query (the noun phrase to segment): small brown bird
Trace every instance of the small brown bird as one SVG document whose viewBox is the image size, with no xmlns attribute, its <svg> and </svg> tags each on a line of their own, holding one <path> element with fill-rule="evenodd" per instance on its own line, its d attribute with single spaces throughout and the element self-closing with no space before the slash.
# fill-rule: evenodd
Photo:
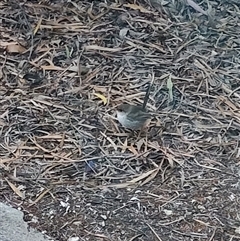
<svg viewBox="0 0 240 241">
<path fill-rule="evenodd" d="M 148 113 L 146 109 L 145 109 L 141 106 L 126 104 L 121 104 L 117 109 L 117 117 L 118 121 L 122 124 L 122 126 L 129 129 L 136 130 L 143 128 L 147 122 L 153 116 L 149 113 Z"/>
<path fill-rule="evenodd" d="M 141 129 L 146 126 L 147 122 L 155 115 L 150 114 L 146 109 L 146 107 L 149 97 L 152 84 L 154 80 L 154 72 L 152 75 L 152 80 L 150 84 L 149 84 L 145 94 L 143 103 L 140 107 L 139 105 L 121 104 L 117 109 L 117 117 L 118 121 L 122 124 L 122 126 L 129 129 L 136 130 Z"/>
</svg>

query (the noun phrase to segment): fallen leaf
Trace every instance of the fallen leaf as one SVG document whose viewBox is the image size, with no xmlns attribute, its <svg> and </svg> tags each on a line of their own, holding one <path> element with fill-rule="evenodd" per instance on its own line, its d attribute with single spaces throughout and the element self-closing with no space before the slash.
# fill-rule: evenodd
<svg viewBox="0 0 240 241">
<path fill-rule="evenodd" d="M 107 88 L 105 87 L 93 85 L 90 85 L 90 87 L 94 89 L 96 91 L 105 93 L 106 91 L 107 93 Z"/>
<path fill-rule="evenodd" d="M 22 53 L 26 51 L 26 49 L 22 46 L 18 44 L 10 44 L 9 46 L 8 44 L 6 48 L 7 52 L 12 53 Z"/>
<path fill-rule="evenodd" d="M 142 138 L 137 142 L 137 148 L 139 152 L 141 149 L 141 148 L 145 142 L 145 140 L 146 139 Z"/>
<path fill-rule="evenodd" d="M 97 93 L 95 93 L 93 94 L 102 100 L 104 105 L 108 104 L 107 103 L 107 98 L 101 94 Z"/>
<path fill-rule="evenodd" d="M 4 179 L 6 180 L 8 184 L 15 193 L 16 194 L 20 197 L 23 198 L 25 198 L 24 192 L 23 194 L 14 184 L 9 181 L 10 180 Z"/>
<path fill-rule="evenodd" d="M 128 147 L 128 148 L 133 154 L 137 156 L 138 154 L 137 150 L 131 145 L 131 146 Z"/>
<path fill-rule="evenodd" d="M 140 174 L 138 177 L 134 178 L 133 179 L 128 182 L 130 183 L 138 183 L 140 181 L 145 179 L 153 174 L 155 177 L 156 173 L 157 171 L 158 173 L 158 169 L 155 169 L 148 171 L 145 173 Z"/>
<path fill-rule="evenodd" d="M 0 41 L 0 47 L 4 47 L 4 48 L 10 45 L 14 45 L 19 44 L 15 41 L 9 42 L 4 41 Z"/>
<path fill-rule="evenodd" d="M 193 8 L 197 11 L 207 16 L 208 15 L 207 12 L 202 9 L 198 4 L 191 0 L 187 0 L 187 3 Z"/>
<path fill-rule="evenodd" d="M 47 65 L 49 66 L 42 66 L 40 67 L 44 70 L 54 70 L 58 71 L 65 70 L 62 68 L 57 66 L 51 65 Z"/>
<path fill-rule="evenodd" d="M 120 30 L 119 35 L 121 39 L 124 39 L 126 36 L 129 30 L 129 28 L 124 28 Z"/>
<path fill-rule="evenodd" d="M 103 47 L 96 45 L 87 45 L 89 46 L 85 46 L 84 49 L 84 50 L 88 51 L 89 50 L 96 50 L 110 52 L 118 52 L 122 50 L 122 48 L 115 48 Z"/>
<path fill-rule="evenodd" d="M 47 189 L 43 191 L 42 192 L 29 206 L 32 206 L 41 200 L 46 194 L 50 192 L 51 189 Z"/>
<path fill-rule="evenodd" d="M 40 18 L 36 27 L 34 30 L 33 35 L 35 35 L 39 29 L 42 22 L 42 18 Z"/>
<path fill-rule="evenodd" d="M 167 81 L 167 86 L 169 94 L 169 98 L 172 103 L 173 100 L 173 91 L 172 93 L 173 84 L 171 78 L 172 80 L 171 75 L 170 73 L 168 80 Z"/>
<path fill-rule="evenodd" d="M 120 152 L 124 153 L 126 150 L 128 146 L 128 142 L 127 138 L 126 138 L 122 146 L 122 151 Z"/>
<path fill-rule="evenodd" d="M 159 168 L 155 169 L 154 169 L 152 173 L 151 171 L 151 174 L 141 183 L 141 187 L 142 186 L 149 182 L 155 178 L 159 171 Z"/>
<path fill-rule="evenodd" d="M 143 7 L 139 5 L 133 4 L 124 4 L 123 6 L 136 10 L 139 10 L 140 12 L 147 13 L 151 13 L 151 11 L 149 11 Z"/>
</svg>

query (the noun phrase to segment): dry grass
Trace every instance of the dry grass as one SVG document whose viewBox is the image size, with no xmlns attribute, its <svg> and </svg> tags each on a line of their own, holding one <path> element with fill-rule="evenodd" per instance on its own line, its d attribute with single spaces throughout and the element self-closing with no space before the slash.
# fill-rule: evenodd
<svg viewBox="0 0 240 241">
<path fill-rule="evenodd" d="M 111 1 L 49 1 L 10 1 L 0 3 L 1 35 L 0 104 L 0 135 L 1 200 L 23 209 L 25 213 L 25 219 L 33 226 L 45 231 L 57 240 L 66 240 L 70 237 L 77 237 L 81 240 L 207 240 L 239 240 L 240 214 L 239 178 L 240 88 L 239 3 L 235 1 L 202 1 L 201 7 L 205 10 L 212 6 L 211 17 L 206 16 L 180 1 L 176 6 L 174 0 L 162 6 L 155 0 L 118 3 Z M 148 108 L 158 114 L 145 134 L 131 133 L 121 127 L 114 118 L 115 107 L 123 102 L 142 103 L 147 86 L 154 77 Z"/>
</svg>

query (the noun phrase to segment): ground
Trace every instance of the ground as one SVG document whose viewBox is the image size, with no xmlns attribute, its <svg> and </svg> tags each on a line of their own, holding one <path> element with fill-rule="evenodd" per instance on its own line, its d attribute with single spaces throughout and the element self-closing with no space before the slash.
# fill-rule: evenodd
<svg viewBox="0 0 240 241">
<path fill-rule="evenodd" d="M 32 226 L 58 240 L 122 240 L 159 240 L 165 241 L 172 240 L 235 241 L 240 239 L 240 146 L 239 142 L 240 128 L 240 53 L 239 4 L 237 0 L 153 1 L 63 1 L 2 1 L 0 12 L 1 25 L 0 56 L 1 61 L 0 76 L 1 81 L 0 92 L 0 157 L 1 201 L 23 210 L 25 220 Z M 141 104 L 147 88 L 152 81 L 147 109 L 155 115 L 147 128 L 140 132 L 125 129 L 115 120 L 116 107 L 123 102 Z"/>
</svg>

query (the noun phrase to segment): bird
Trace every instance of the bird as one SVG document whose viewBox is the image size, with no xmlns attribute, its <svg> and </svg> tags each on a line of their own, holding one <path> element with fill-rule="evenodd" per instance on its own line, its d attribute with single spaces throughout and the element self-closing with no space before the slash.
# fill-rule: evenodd
<svg viewBox="0 0 240 241">
<path fill-rule="evenodd" d="M 133 130 L 137 130 L 141 129 L 146 126 L 147 121 L 151 119 L 152 115 L 142 106 L 127 104 L 121 104 L 121 105 L 117 107 L 117 118 L 121 125 L 126 128 Z"/>
</svg>

